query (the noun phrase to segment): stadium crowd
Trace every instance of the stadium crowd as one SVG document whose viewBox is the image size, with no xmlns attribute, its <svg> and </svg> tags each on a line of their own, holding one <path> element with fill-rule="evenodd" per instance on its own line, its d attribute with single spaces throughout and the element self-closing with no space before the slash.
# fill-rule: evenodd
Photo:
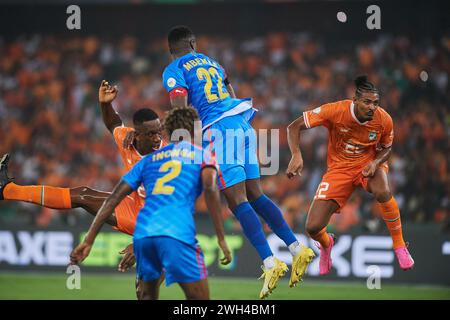
<svg viewBox="0 0 450 320">
<path fill-rule="evenodd" d="M 280 129 L 280 167 L 277 175 L 263 177 L 264 190 L 281 206 L 289 223 L 298 231 L 302 231 L 307 210 L 325 169 L 327 133 L 321 128 L 305 131 L 302 140 L 305 167 L 302 177 L 289 180 L 283 174 L 290 157 L 286 137 L 286 126 L 304 111 L 324 103 L 353 97 L 353 79 L 360 74 L 366 74 L 381 90 L 381 104 L 394 118 L 395 138 L 390 164 L 390 182 L 400 207 L 403 221 L 440 223 L 446 230 L 450 229 L 450 70 L 450 36 L 427 41 L 400 36 L 383 36 L 364 42 L 344 43 L 307 34 L 274 33 L 265 36 L 248 38 L 216 38 L 202 35 L 198 39 L 199 50 L 217 59 L 224 66 L 239 97 L 253 97 L 255 106 L 260 110 L 253 123 L 255 128 Z M 0 41 L 0 153 L 12 154 L 10 170 L 18 184 L 45 184 L 57 186 L 89 186 L 106 191 L 111 190 L 122 174 L 120 159 L 112 138 L 104 126 L 97 100 L 97 91 L 102 78 L 118 85 L 119 95 L 113 105 L 130 126 L 132 112 L 143 107 L 152 107 L 162 118 L 169 105 L 168 96 L 161 84 L 161 71 L 170 62 L 165 39 L 138 39 L 128 35 L 112 39 L 93 36 L 65 37 L 35 35 Z M 341 232 L 356 226 L 377 230 L 377 213 L 370 196 L 362 192 L 356 192 L 340 215 L 334 215 L 331 228 Z M 49 225 L 56 219 L 67 219 L 69 215 L 61 214 L 34 205 L 0 202 L 1 220 L 13 220 L 22 217 L 34 217 L 32 224 Z M 199 203 L 199 211 L 205 211 L 205 204 Z M 230 212 L 224 207 L 224 214 L 230 217 Z"/>
</svg>

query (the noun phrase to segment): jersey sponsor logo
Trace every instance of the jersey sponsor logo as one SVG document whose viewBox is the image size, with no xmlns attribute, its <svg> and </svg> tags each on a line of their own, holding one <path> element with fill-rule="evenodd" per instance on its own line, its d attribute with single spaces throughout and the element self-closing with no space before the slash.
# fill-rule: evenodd
<svg viewBox="0 0 450 320">
<path fill-rule="evenodd" d="M 369 141 L 373 141 L 377 139 L 377 132 L 369 132 L 369 137 L 368 135 Z"/>
<path fill-rule="evenodd" d="M 176 84 L 176 80 L 172 77 L 171 77 L 167 79 L 167 86 L 171 88 L 175 87 Z"/>
<path fill-rule="evenodd" d="M 345 144 L 345 145 L 344 149 L 346 153 L 355 154 L 360 154 L 364 152 L 365 150 L 364 146 L 352 143 L 351 141 L 347 141 Z"/>
</svg>

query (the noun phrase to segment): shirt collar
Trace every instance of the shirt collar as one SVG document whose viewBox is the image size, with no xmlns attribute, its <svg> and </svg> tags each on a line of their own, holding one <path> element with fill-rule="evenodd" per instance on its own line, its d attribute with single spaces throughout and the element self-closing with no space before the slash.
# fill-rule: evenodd
<svg viewBox="0 0 450 320">
<path fill-rule="evenodd" d="M 350 106 L 350 111 L 353 118 L 359 125 L 365 125 L 369 122 L 368 121 L 362 122 L 359 121 L 355 114 L 354 109 L 354 103 L 352 102 Z"/>
</svg>

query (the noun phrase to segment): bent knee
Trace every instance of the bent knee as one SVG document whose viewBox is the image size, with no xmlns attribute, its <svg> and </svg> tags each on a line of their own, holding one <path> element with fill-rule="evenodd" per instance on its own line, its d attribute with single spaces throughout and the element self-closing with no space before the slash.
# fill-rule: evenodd
<svg viewBox="0 0 450 320">
<path fill-rule="evenodd" d="M 83 197 L 87 195 L 93 191 L 92 189 L 86 186 L 81 186 L 79 187 L 71 188 L 70 190 L 70 194 L 71 198 L 72 206 L 81 206 L 83 203 Z"/>
<path fill-rule="evenodd" d="M 263 194 L 263 192 L 259 184 L 255 183 L 248 183 L 247 181 L 246 186 L 246 192 L 248 200 L 249 201 L 251 202 L 256 200 L 260 198 Z"/>
<path fill-rule="evenodd" d="M 306 230 L 307 234 L 311 237 L 317 235 L 323 228 L 323 226 L 321 226 L 313 224 L 307 224 L 306 226 Z"/>
<path fill-rule="evenodd" d="M 93 189 L 89 188 L 91 187 L 83 186 L 79 186 L 81 187 L 77 187 L 70 189 L 70 192 L 72 196 L 82 196 L 87 195 L 93 192 Z"/>
<path fill-rule="evenodd" d="M 392 194 L 389 189 L 388 191 L 386 188 L 386 190 L 382 190 L 375 192 L 374 191 L 374 195 L 377 201 L 381 203 L 383 203 L 388 201 L 392 198 Z"/>
</svg>

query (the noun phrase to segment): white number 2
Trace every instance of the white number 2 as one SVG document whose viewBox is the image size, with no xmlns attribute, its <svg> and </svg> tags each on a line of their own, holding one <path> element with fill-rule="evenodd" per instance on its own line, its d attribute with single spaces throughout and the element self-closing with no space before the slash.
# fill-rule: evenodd
<svg viewBox="0 0 450 320">
<path fill-rule="evenodd" d="M 327 182 L 324 182 L 320 183 L 316 193 L 315 199 L 325 199 L 326 197 L 327 196 L 321 193 L 324 192 L 328 190 L 329 188 L 329 183 Z"/>
</svg>

